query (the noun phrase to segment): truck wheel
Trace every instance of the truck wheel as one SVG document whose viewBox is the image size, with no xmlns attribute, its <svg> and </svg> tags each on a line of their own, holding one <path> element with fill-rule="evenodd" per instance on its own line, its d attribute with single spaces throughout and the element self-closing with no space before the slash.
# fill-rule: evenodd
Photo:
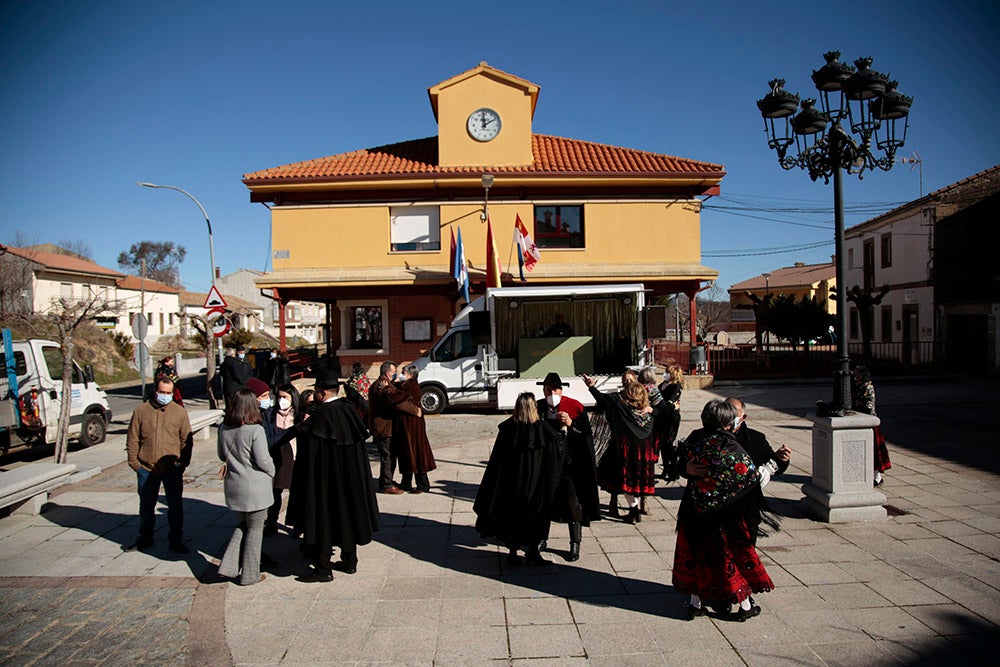
<svg viewBox="0 0 1000 667">
<path fill-rule="evenodd" d="M 447 404 L 447 398 L 445 392 L 440 388 L 436 386 L 428 386 L 422 388 L 421 403 L 421 409 L 426 414 L 438 414 L 443 411 Z"/>
<path fill-rule="evenodd" d="M 89 447 L 104 442 L 106 435 L 106 425 L 102 415 L 94 413 L 90 413 L 85 416 L 81 427 L 81 431 L 78 440 L 83 447 Z"/>
</svg>

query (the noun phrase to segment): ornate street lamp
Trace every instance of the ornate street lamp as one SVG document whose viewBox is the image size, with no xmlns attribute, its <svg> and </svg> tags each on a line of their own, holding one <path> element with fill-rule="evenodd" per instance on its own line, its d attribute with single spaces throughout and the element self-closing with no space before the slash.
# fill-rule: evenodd
<svg viewBox="0 0 1000 667">
<path fill-rule="evenodd" d="M 859 58 L 853 66 L 839 62 L 840 52 L 831 51 L 825 54 L 826 64 L 811 74 L 819 94 L 819 109 L 815 98 L 800 99 L 797 95 L 784 90 L 785 80 L 775 79 L 769 82 L 770 90 L 757 104 L 763 118 L 769 147 L 777 152 L 780 166 L 787 171 L 796 168 L 807 170 L 813 181 L 822 178 L 827 184 L 833 176 L 835 199 L 835 240 L 837 295 L 837 363 L 834 373 L 834 396 L 826 414 L 839 417 L 852 408 L 846 330 L 847 321 L 842 176 L 844 171 L 862 178 L 864 172 L 876 169 L 887 171 L 894 165 L 896 151 L 904 145 L 912 99 L 896 91 L 897 82 L 871 68 L 872 58 Z"/>
</svg>

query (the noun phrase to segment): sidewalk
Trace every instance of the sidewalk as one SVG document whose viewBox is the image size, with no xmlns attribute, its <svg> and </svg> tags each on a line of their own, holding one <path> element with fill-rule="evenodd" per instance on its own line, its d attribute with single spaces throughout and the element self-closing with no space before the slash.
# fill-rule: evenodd
<svg viewBox="0 0 1000 667">
<path fill-rule="evenodd" d="M 995 447 L 984 444 L 1000 392 L 987 385 L 892 385 L 880 389 L 879 400 L 893 463 L 883 488 L 896 515 L 882 522 L 829 526 L 801 516 L 798 503 L 811 469 L 810 423 L 802 417 L 817 399 L 828 399 L 828 386 L 750 386 L 719 389 L 746 399 L 750 425 L 794 450 L 791 467 L 765 490 L 785 517 L 782 531 L 762 541 L 761 552 L 777 590 L 757 597 L 764 613 L 743 624 L 708 618 L 682 621 L 684 598 L 670 587 L 679 486 L 659 487 L 644 521 L 634 526 L 608 519 L 585 528 L 581 560 L 564 563 L 569 538 L 563 525 L 553 525 L 548 567 L 507 571 L 503 552 L 477 538 L 471 506 L 501 415 L 458 413 L 427 418 L 438 464 L 429 495 L 378 496 L 383 520 L 375 542 L 360 549 L 359 571 L 328 584 L 302 584 L 293 579 L 304 567 L 295 542 L 283 534 L 266 540 L 264 549 L 281 560 L 283 569 L 252 588 L 216 582 L 214 566 L 235 522 L 224 506 L 213 441 L 198 443 L 185 492 L 185 528 L 192 555 L 177 559 L 166 551 L 163 525 L 152 553 L 121 553 L 138 526 L 134 474 L 124 466 L 124 434 L 115 431 L 104 445 L 70 454 L 81 467 L 100 459 L 104 471 L 53 496 L 45 515 L 0 518 L 0 664 L 79 665 L 359 664 L 514 665 L 798 664 L 829 665 L 991 663 L 1000 621 L 1000 491 Z M 715 391 L 689 391 L 684 393 L 682 436 L 695 427 L 702 406 Z"/>
</svg>

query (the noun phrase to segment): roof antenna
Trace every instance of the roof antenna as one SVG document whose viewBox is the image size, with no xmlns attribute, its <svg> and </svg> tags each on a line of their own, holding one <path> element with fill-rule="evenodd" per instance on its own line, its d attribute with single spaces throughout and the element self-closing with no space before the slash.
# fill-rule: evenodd
<svg viewBox="0 0 1000 667">
<path fill-rule="evenodd" d="M 914 151 L 910 157 L 904 157 L 899 160 L 903 164 L 909 164 L 914 165 L 908 170 L 912 172 L 915 168 L 919 170 L 919 183 L 920 197 L 923 197 L 923 184 L 922 161 L 921 157 L 917 151 Z"/>
</svg>

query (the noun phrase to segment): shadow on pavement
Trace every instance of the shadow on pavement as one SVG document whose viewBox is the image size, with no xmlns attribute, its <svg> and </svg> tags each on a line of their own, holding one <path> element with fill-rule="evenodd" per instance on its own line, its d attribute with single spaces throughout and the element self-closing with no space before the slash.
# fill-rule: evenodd
<svg viewBox="0 0 1000 667">
<path fill-rule="evenodd" d="M 183 501 L 185 518 L 185 544 L 191 551 L 185 555 L 176 554 L 168 550 L 166 534 L 167 530 L 166 506 L 157 506 L 155 544 L 144 553 L 165 561 L 185 561 L 194 576 L 201 583 L 217 583 L 216 567 L 209 562 L 202 553 L 222 552 L 219 546 L 229 540 L 233 524 L 215 524 L 218 519 L 233 514 L 226 509 L 199 499 L 185 497 Z M 138 522 L 138 514 L 120 514 L 83 507 L 50 502 L 41 516 L 50 522 L 65 528 L 71 528 L 88 532 L 124 548 L 135 542 Z M 206 528 L 204 519 L 214 515 L 214 519 L 209 520 Z M 123 553 L 121 557 L 128 557 L 134 554 Z"/>
<path fill-rule="evenodd" d="M 543 555 L 552 562 L 548 567 L 531 566 L 509 568 L 504 550 L 482 550 L 482 546 L 492 544 L 482 539 L 472 526 L 451 525 L 429 518 L 400 515 L 382 512 L 383 527 L 375 536 L 376 541 L 417 559 L 460 573 L 501 581 L 506 584 L 596 606 L 609 607 L 667 618 L 684 619 L 686 597 L 676 592 L 672 586 L 653 581 L 586 569 L 578 563 L 564 563 L 559 553 L 547 552 Z"/>
</svg>

